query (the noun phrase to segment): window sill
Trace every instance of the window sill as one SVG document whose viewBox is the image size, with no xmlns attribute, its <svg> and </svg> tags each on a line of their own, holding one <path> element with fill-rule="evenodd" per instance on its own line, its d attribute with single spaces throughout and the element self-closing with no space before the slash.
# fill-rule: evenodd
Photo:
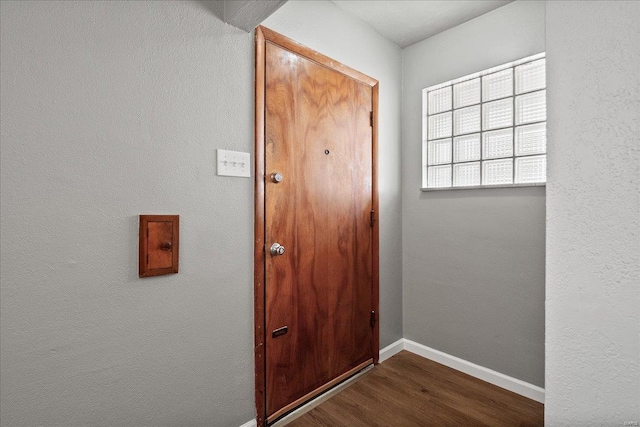
<svg viewBox="0 0 640 427">
<path fill-rule="evenodd" d="M 419 189 L 423 192 L 441 191 L 458 190 L 466 190 L 485 189 L 508 188 L 534 187 L 545 187 L 547 183 L 527 183 L 523 184 L 517 184 L 495 185 L 480 185 L 476 186 L 454 187 L 426 188 Z"/>
</svg>

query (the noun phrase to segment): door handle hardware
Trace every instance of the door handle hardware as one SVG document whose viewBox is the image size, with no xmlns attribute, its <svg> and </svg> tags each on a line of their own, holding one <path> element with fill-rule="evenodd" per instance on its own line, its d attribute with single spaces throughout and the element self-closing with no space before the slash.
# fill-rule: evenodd
<svg viewBox="0 0 640 427">
<path fill-rule="evenodd" d="M 275 338 L 282 335 L 286 334 L 288 331 L 288 326 L 284 326 L 284 327 L 279 328 L 272 331 L 272 337 Z"/>
<path fill-rule="evenodd" d="M 276 242 L 271 245 L 270 250 L 271 255 L 283 255 L 285 252 L 285 247 Z"/>
<path fill-rule="evenodd" d="M 283 179 L 283 178 L 282 174 L 275 172 L 270 175 L 270 177 L 272 182 L 276 183 L 280 183 Z"/>
</svg>

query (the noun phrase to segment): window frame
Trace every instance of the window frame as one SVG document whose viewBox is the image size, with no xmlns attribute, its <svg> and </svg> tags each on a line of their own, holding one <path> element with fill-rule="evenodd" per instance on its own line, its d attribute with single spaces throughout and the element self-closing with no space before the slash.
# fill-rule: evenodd
<svg viewBox="0 0 640 427">
<path fill-rule="evenodd" d="M 516 99 L 524 95 L 538 93 L 544 93 L 546 98 L 547 85 L 545 76 L 544 87 L 516 93 L 516 67 L 525 64 L 534 62 L 546 58 L 546 53 L 542 52 L 455 79 L 422 89 L 422 143 L 421 192 L 492 188 L 545 187 L 546 183 L 546 176 L 544 182 L 515 183 L 516 173 L 516 159 L 538 156 L 547 156 L 547 149 L 542 153 L 522 155 L 516 155 L 516 131 L 518 127 L 529 126 L 544 123 L 546 128 L 547 116 L 543 120 L 528 122 L 518 125 L 516 121 Z M 488 100 L 482 100 L 483 76 L 494 74 L 508 69 L 512 70 L 511 76 L 513 88 L 510 95 Z M 510 99 L 513 103 L 511 125 L 497 128 L 483 129 L 483 122 L 484 106 L 490 103 Z M 512 145 L 511 156 L 492 158 L 484 158 L 484 133 L 510 129 L 512 133 Z M 484 162 L 494 160 L 506 160 L 511 158 L 512 183 L 498 184 L 482 184 L 482 174 Z M 455 112 L 472 107 L 478 107 L 480 111 L 480 128 L 477 132 L 462 133 L 457 135 L 453 132 Z M 476 135 L 480 138 L 480 154 L 478 159 L 459 162 L 455 162 L 455 145 L 454 138 Z M 476 103 L 455 107 L 454 85 L 479 78 L 480 94 L 480 101 Z M 454 170 L 456 165 L 465 165 L 478 164 L 480 171 L 480 184 L 468 186 L 454 186 Z M 429 141 L 435 141 L 451 139 L 451 160 L 447 163 L 428 165 L 428 159 Z M 428 139 L 429 128 L 428 124 L 429 118 L 444 113 L 451 113 L 452 128 L 451 135 Z M 428 115 L 428 93 L 451 86 L 451 108 Z M 451 175 L 451 185 L 444 187 L 428 187 L 428 169 L 435 166 L 449 166 Z"/>
</svg>

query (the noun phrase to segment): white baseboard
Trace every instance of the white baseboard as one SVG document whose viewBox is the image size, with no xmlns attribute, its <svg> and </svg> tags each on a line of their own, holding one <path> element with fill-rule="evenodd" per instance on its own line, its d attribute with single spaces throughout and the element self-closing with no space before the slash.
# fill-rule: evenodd
<svg viewBox="0 0 640 427">
<path fill-rule="evenodd" d="M 544 403 L 545 397 L 545 390 L 542 388 L 523 381 L 492 370 L 475 364 L 465 360 L 415 342 L 410 340 L 404 339 L 404 349 L 411 352 L 449 367 L 513 392 L 541 403 Z"/>
<path fill-rule="evenodd" d="M 380 350 L 379 355 L 379 363 L 381 363 L 400 352 L 405 348 L 404 339 L 399 339 L 399 340 L 391 344 Z"/>
<path fill-rule="evenodd" d="M 241 425 L 240 427 L 257 427 L 257 423 L 256 419 L 253 419 Z"/>
</svg>

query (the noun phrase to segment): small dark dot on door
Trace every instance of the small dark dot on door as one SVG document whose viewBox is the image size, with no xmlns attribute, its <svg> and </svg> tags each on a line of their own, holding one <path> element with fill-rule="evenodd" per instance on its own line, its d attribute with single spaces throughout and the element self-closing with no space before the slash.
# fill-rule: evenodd
<svg viewBox="0 0 640 427">
<path fill-rule="evenodd" d="M 329 155 L 330 151 L 328 149 L 324 151 L 326 155 Z"/>
</svg>

